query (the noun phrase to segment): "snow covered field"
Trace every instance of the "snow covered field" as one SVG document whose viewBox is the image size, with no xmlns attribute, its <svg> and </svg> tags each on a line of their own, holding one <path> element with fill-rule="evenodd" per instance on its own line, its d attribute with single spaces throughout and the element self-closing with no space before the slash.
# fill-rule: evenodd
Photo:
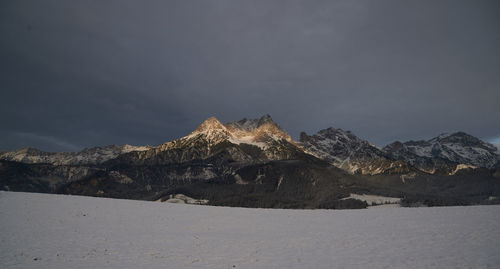
<svg viewBox="0 0 500 269">
<path fill-rule="evenodd" d="M 0 268 L 267 268 L 500 268 L 500 206 L 443 207 L 439 208 L 375 208 L 363 210 L 287 210 L 230 208 L 70 196 L 5 192 L 0 192 Z"/>
</svg>

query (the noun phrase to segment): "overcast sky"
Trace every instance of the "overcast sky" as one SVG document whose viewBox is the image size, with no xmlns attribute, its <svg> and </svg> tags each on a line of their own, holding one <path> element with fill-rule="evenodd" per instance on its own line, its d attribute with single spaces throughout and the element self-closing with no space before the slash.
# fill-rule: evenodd
<svg viewBox="0 0 500 269">
<path fill-rule="evenodd" d="M 428 139 L 444 132 L 463 131 L 488 141 L 500 139 L 500 1 L 349 1 L 240 1 L 236 0 L 180 1 L 24 1 L 0 1 L 0 150 L 9 150 L 27 146 L 53 151 L 72 151 L 91 146 L 112 144 L 155 145 L 186 135 L 205 119 L 213 115 L 224 122 L 257 117 L 267 113 L 296 139 L 302 130 L 310 134 L 330 126 L 349 130 L 380 147 L 395 140 Z"/>
</svg>

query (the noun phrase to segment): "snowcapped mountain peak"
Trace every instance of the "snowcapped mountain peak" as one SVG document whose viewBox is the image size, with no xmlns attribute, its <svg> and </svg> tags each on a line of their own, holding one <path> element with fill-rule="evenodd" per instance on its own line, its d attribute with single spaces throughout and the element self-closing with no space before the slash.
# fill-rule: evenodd
<svg viewBox="0 0 500 269">
<path fill-rule="evenodd" d="M 453 134 L 451 134 L 447 132 L 439 134 L 437 137 L 431 139 L 431 141 L 438 141 L 446 138 L 452 135 Z"/>
<path fill-rule="evenodd" d="M 239 121 L 227 123 L 225 126 L 230 129 L 239 129 L 245 131 L 252 131 L 256 129 L 260 126 L 260 120 L 258 119 L 250 119 L 244 118 L 240 120 Z"/>
<path fill-rule="evenodd" d="M 180 149 L 191 147 L 197 148 L 205 150 L 208 155 L 213 147 L 221 143 L 226 142 L 238 145 L 243 144 L 248 144 L 256 146 L 262 149 L 267 154 L 275 156 L 276 152 L 267 152 L 267 149 L 276 147 L 283 139 L 293 144 L 291 136 L 289 135 L 276 124 L 269 115 L 265 115 L 258 119 L 243 119 L 239 121 L 228 123 L 224 125 L 214 117 L 209 118 L 203 122 L 200 126 L 187 136 L 164 144 L 159 146 L 158 150 L 163 151 L 175 148 Z"/>
<path fill-rule="evenodd" d="M 202 123 L 202 124 L 197 127 L 193 133 L 199 133 L 212 131 L 216 130 L 220 130 L 227 131 L 223 124 L 216 118 L 215 117 L 211 117 L 207 119 Z"/>
<path fill-rule="evenodd" d="M 266 114 L 262 116 L 259 120 L 258 124 L 259 126 L 265 124 L 263 123 L 272 122 L 274 123 L 274 122 L 272 118 L 269 114 Z"/>
<path fill-rule="evenodd" d="M 219 120 L 214 117 L 211 117 L 207 119 L 200 125 L 190 134 L 186 137 L 180 139 L 189 139 L 201 137 L 205 140 L 211 145 L 230 139 L 232 135 L 228 130 Z"/>
<path fill-rule="evenodd" d="M 234 122 L 230 122 L 225 125 L 227 127 L 233 129 L 240 129 L 246 131 L 252 131 L 262 126 L 262 125 L 270 123 L 271 124 L 278 125 L 272 120 L 271 115 L 267 114 L 258 119 L 250 119 L 244 118 L 238 121 Z"/>
<path fill-rule="evenodd" d="M 245 118 L 236 122 L 231 122 L 224 125 L 214 117 L 212 117 L 206 120 L 194 131 L 187 137 L 197 136 L 201 134 L 208 140 L 215 142 L 219 142 L 223 140 L 228 140 L 233 143 L 240 144 L 240 143 L 253 144 L 261 147 L 264 145 L 259 142 L 268 142 L 271 140 L 279 140 L 284 139 L 291 142 L 292 140 L 291 136 L 279 127 L 272 119 L 269 115 L 265 115 L 258 119 L 247 119 Z"/>
<path fill-rule="evenodd" d="M 475 147 L 480 147 L 485 149 L 486 150 L 495 152 L 495 146 L 489 143 L 483 141 L 475 137 L 464 132 L 457 132 L 440 139 L 439 142 L 441 143 L 450 144 L 454 143 L 464 145 L 462 146 Z"/>
<path fill-rule="evenodd" d="M 274 122 L 269 114 L 267 114 L 258 119 L 247 119 L 245 118 L 239 121 L 235 122 L 230 122 L 225 125 L 235 138 L 240 139 L 244 138 L 247 140 L 255 142 L 264 142 L 274 140 L 279 140 L 283 139 L 289 142 L 292 142 L 292 139 L 290 135 L 282 129 L 279 125 Z"/>
<path fill-rule="evenodd" d="M 429 140 L 411 141 L 399 144 L 393 143 L 383 148 L 383 150 L 392 157 L 402 159 L 416 166 L 429 167 L 444 163 L 445 166 L 450 166 L 445 162 L 450 163 L 469 165 L 479 167 L 492 168 L 499 165 L 500 157 L 496 154 L 497 149 L 492 145 L 464 132 L 457 132 L 449 134 L 442 134 Z"/>
<path fill-rule="evenodd" d="M 270 159 L 283 159 L 288 158 L 293 155 L 295 151 L 291 150 L 295 145 L 291 137 L 274 122 L 269 115 L 265 115 L 259 119 L 245 119 L 235 122 L 231 122 L 224 125 L 214 117 L 210 118 L 206 120 L 196 129 L 189 135 L 173 141 L 162 144 L 153 150 L 155 152 L 164 152 L 173 149 L 177 150 L 171 155 L 176 155 L 179 149 L 189 153 L 179 157 L 184 161 L 188 159 L 205 158 L 216 152 L 229 148 L 228 153 L 235 160 L 251 159 L 247 153 L 239 147 L 234 147 L 234 145 L 252 145 L 260 148 L 265 156 Z M 300 152 L 300 149 L 295 150 Z"/>
<path fill-rule="evenodd" d="M 387 158 L 383 152 L 368 142 L 359 138 L 349 131 L 345 131 L 341 129 L 333 128 L 322 129 L 316 134 L 310 136 L 303 132 L 300 135 L 300 142 L 306 151 L 319 158 L 328 161 L 335 166 L 353 173 L 374 174 L 383 173 L 395 168 L 395 163 Z"/>
<path fill-rule="evenodd" d="M 350 131 L 344 131 L 343 129 L 330 127 L 331 128 L 324 129 L 319 131 L 317 135 L 322 136 L 326 138 L 335 139 L 341 141 L 346 141 L 350 140 L 355 141 L 363 141 L 356 136 Z"/>
</svg>

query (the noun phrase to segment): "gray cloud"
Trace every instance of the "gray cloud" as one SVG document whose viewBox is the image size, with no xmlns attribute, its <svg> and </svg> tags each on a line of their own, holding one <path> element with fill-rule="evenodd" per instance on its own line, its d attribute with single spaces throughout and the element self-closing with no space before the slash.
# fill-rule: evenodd
<svg viewBox="0 0 500 269">
<path fill-rule="evenodd" d="M 42 146 L 40 147 L 52 148 L 56 150 L 62 150 L 76 151 L 81 149 L 81 146 L 73 144 L 55 137 L 35 134 L 34 133 L 16 132 L 8 132 L 2 136 L 8 139 L 6 140 L 13 144 L 18 143 L 17 140 L 28 141 L 26 142 L 30 143 Z"/>
<path fill-rule="evenodd" d="M 228 121 L 270 113 L 278 123 L 296 137 L 301 130 L 310 133 L 330 126 L 348 129 L 378 145 L 398 140 L 429 138 L 443 132 L 462 130 L 487 140 L 500 137 L 500 75 L 500 4 L 496 1 L 263 1 L 217 1 L 89 1 L 79 2 L 57 1 L 5 1 L 0 4 L 0 89 L 1 149 L 13 149 L 22 146 L 33 146 L 48 150 L 74 150 L 73 144 L 81 147 L 110 144 L 157 144 L 185 135 L 210 115 Z M 27 133 L 56 138 L 67 145 L 28 138 L 18 133 Z"/>
</svg>

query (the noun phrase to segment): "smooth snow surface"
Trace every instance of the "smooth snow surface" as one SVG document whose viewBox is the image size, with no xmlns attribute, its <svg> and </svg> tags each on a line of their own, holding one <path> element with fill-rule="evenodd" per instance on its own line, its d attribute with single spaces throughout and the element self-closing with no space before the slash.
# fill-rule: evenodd
<svg viewBox="0 0 500 269">
<path fill-rule="evenodd" d="M 500 206 L 443 207 L 437 208 L 386 208 L 363 210 L 289 210 L 229 208 L 56 195 L 0 192 L 0 268 L 267 268 L 481 268 L 500 268 Z"/>
</svg>

